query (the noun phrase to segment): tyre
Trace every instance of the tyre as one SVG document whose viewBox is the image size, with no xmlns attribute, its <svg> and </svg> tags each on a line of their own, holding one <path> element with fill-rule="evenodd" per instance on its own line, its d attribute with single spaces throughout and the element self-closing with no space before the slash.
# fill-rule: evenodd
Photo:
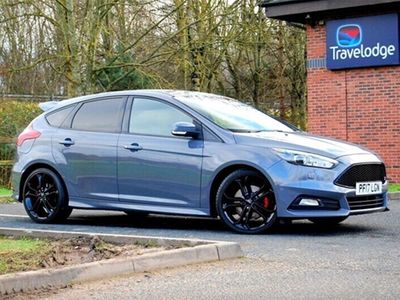
<svg viewBox="0 0 400 300">
<path fill-rule="evenodd" d="M 273 225 L 276 220 L 277 212 L 275 197 L 271 186 L 264 176 L 255 171 L 240 169 L 232 173 L 223 180 L 218 189 L 216 196 L 216 206 L 218 214 L 223 223 L 229 228 L 239 233 L 252 234 L 260 233 L 264 232 Z"/>
<path fill-rule="evenodd" d="M 344 221 L 348 217 L 327 217 L 325 218 L 311 218 L 308 220 L 312 222 L 315 224 L 325 226 L 334 226 Z"/>
<path fill-rule="evenodd" d="M 38 223 L 51 223 L 63 221 L 71 215 L 72 209 L 68 205 L 68 201 L 64 187 L 59 176 L 49 169 L 44 168 L 40 168 L 29 174 L 23 185 L 23 201 L 24 207 L 29 217 L 34 221 Z"/>
</svg>

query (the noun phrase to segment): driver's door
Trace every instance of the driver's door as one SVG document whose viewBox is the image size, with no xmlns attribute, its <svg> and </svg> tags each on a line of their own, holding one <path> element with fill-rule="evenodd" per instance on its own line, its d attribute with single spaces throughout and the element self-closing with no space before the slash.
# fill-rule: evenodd
<svg viewBox="0 0 400 300">
<path fill-rule="evenodd" d="M 193 122 L 192 117 L 185 112 L 169 103 L 160 100 L 144 98 L 135 98 L 132 103 L 129 124 L 127 133 L 121 135 L 118 144 L 118 176 L 119 200 L 141 205 L 147 205 L 163 207 L 200 207 L 200 188 L 203 148 L 203 140 L 186 137 L 177 137 L 172 135 L 173 124 L 177 122 Z"/>
</svg>

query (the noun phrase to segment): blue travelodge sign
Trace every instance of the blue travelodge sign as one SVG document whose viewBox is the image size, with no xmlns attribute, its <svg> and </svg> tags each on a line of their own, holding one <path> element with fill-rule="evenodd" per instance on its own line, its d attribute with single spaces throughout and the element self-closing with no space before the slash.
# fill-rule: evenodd
<svg viewBox="0 0 400 300">
<path fill-rule="evenodd" d="M 400 64 L 399 46 L 399 23 L 397 14 L 388 14 L 386 15 L 337 20 L 327 22 L 327 39 L 326 43 L 327 63 L 327 69 L 338 69 L 392 65 L 396 65 Z"/>
</svg>

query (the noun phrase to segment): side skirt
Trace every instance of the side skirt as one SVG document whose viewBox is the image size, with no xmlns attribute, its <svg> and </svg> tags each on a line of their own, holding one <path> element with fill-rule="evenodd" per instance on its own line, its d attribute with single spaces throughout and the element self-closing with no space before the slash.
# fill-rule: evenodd
<svg viewBox="0 0 400 300">
<path fill-rule="evenodd" d="M 210 212 L 209 209 L 197 208 L 171 207 L 162 206 L 150 205 L 137 204 L 128 202 L 112 201 L 91 199 L 82 198 L 70 197 L 69 202 L 69 206 L 73 208 L 82 209 L 112 210 L 121 211 L 127 211 L 131 210 L 136 211 L 140 211 L 152 213 L 168 214 L 183 215 L 206 216 L 210 216 Z"/>
</svg>

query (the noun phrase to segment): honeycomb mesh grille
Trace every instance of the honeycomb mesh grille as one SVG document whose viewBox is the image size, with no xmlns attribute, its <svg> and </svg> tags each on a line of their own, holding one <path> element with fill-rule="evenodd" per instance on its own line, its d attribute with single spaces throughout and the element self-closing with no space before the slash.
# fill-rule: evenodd
<svg viewBox="0 0 400 300">
<path fill-rule="evenodd" d="M 352 166 L 343 173 L 336 179 L 335 184 L 338 185 L 347 187 L 351 188 L 355 188 L 357 182 L 378 181 L 385 182 L 386 178 L 386 172 L 384 164 L 364 164 L 360 165 L 356 165 Z"/>
</svg>

